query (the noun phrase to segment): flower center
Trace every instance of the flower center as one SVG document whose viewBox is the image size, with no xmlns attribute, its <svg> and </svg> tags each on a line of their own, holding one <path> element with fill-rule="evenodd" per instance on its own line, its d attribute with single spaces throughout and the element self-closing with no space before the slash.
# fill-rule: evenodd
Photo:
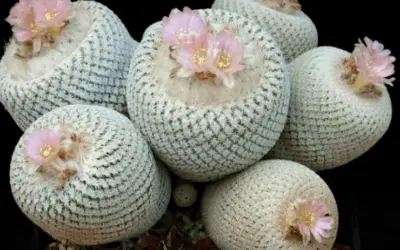
<svg viewBox="0 0 400 250">
<path fill-rule="evenodd" d="M 41 30 L 41 28 L 34 22 L 33 21 L 30 25 L 30 29 L 32 33 L 36 34 L 40 32 Z"/>
<path fill-rule="evenodd" d="M 206 49 L 202 48 L 198 50 L 197 50 L 195 54 L 193 56 L 193 60 L 194 64 L 198 67 L 202 66 L 201 65 L 205 60 L 207 56 L 207 52 Z"/>
<path fill-rule="evenodd" d="M 55 11 L 49 11 L 45 13 L 45 19 L 48 21 L 50 21 L 55 17 L 59 15 L 59 12 Z"/>
<path fill-rule="evenodd" d="M 49 158 L 50 157 L 54 154 L 55 150 L 56 149 L 52 146 L 47 144 L 45 145 L 44 146 L 40 148 L 40 153 L 41 157 L 45 158 Z"/>
<path fill-rule="evenodd" d="M 303 224 L 308 227 L 313 227 L 315 223 L 315 218 L 312 212 L 303 212 L 300 217 L 300 219 Z"/>
<path fill-rule="evenodd" d="M 216 58 L 216 66 L 219 70 L 223 71 L 229 69 L 231 67 L 232 63 L 232 57 L 227 53 L 223 51 L 219 53 Z"/>
</svg>

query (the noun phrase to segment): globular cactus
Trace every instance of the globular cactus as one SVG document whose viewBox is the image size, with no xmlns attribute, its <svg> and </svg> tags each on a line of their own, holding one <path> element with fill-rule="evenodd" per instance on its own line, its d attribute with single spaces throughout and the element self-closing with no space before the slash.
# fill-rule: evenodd
<svg viewBox="0 0 400 250">
<path fill-rule="evenodd" d="M 290 62 L 305 52 L 318 46 L 318 32 L 313 22 L 301 9 L 301 5 L 295 0 L 216 0 L 212 6 L 213 9 L 221 9 L 238 13 L 257 22 L 262 27 L 270 33 L 281 47 L 285 58 L 287 62 Z"/>
<path fill-rule="evenodd" d="M 142 36 L 142 40 L 147 34 L 149 34 L 151 30 L 155 28 L 160 30 L 161 32 L 162 30 L 162 22 L 156 22 L 152 24 L 147 27 Z"/>
<path fill-rule="evenodd" d="M 391 122 L 392 116 L 392 108 L 390 96 L 385 86 L 381 84 L 386 80 L 377 78 L 376 74 L 394 73 L 393 57 L 388 56 L 387 51 L 381 52 L 372 47 L 372 41 L 367 40 L 371 44 L 368 48 L 363 46 L 361 53 L 357 49 L 352 54 L 339 48 L 329 47 L 319 47 L 308 52 L 298 58 L 289 65 L 292 86 L 291 93 L 291 101 L 287 123 L 279 141 L 267 156 L 268 159 L 276 158 L 296 161 L 309 167 L 316 171 L 330 169 L 344 165 L 359 157 L 372 148 L 385 134 Z M 376 56 L 369 56 L 371 52 Z"/>
<path fill-rule="evenodd" d="M 192 206 L 197 200 L 198 195 L 197 194 L 197 190 L 194 183 L 189 182 L 184 180 L 178 180 L 175 187 L 173 188 L 172 195 L 174 203 L 179 207 L 185 208 L 188 207 Z"/>
<path fill-rule="evenodd" d="M 67 105 L 47 113 L 31 124 L 19 141 L 13 154 L 10 169 L 10 178 L 12 193 L 19 207 L 27 217 L 57 240 L 80 245 L 94 245 L 108 243 L 140 235 L 153 227 L 166 211 L 171 195 L 170 176 L 164 168 L 158 167 L 149 147 L 128 118 L 113 110 L 98 106 L 80 105 Z"/>
<path fill-rule="evenodd" d="M 72 16 L 55 38 L 51 38 L 47 47 L 41 48 L 40 52 L 32 54 L 30 50 L 32 45 L 19 42 L 14 36 L 6 48 L 5 53 L 0 62 L 0 101 L 19 127 L 24 130 L 34 121 L 45 113 L 59 107 L 71 104 L 85 104 L 98 105 L 113 109 L 127 115 L 126 100 L 126 81 L 131 58 L 137 45 L 119 18 L 109 9 L 100 3 L 93 1 L 78 1 L 72 3 Z M 12 24 L 13 18 L 12 11 L 9 19 Z"/>
<path fill-rule="evenodd" d="M 284 250 L 305 249 L 331 249 L 336 238 L 338 226 L 338 212 L 335 198 L 326 183 L 313 171 L 304 166 L 294 162 L 283 160 L 272 160 L 260 162 L 242 172 L 230 176 L 224 179 L 208 185 L 202 198 L 201 211 L 205 228 L 209 236 L 221 250 L 273 250 L 280 249 Z"/>
<path fill-rule="evenodd" d="M 167 164 L 172 172 L 183 179 L 200 182 L 212 181 L 244 169 L 260 160 L 272 147 L 278 138 L 285 124 L 288 108 L 290 87 L 288 81 L 285 63 L 280 49 L 271 35 L 249 20 L 237 14 L 221 10 L 206 9 L 193 11 L 186 8 L 183 12 L 173 10 L 172 14 L 181 15 L 196 19 L 196 12 L 208 23 L 211 34 L 230 34 L 244 46 L 244 70 L 236 73 L 233 77 L 235 84 L 229 87 L 223 83 L 213 81 L 216 74 L 196 72 L 192 78 L 177 77 L 181 71 L 175 71 L 178 64 L 174 61 L 174 46 L 165 45 L 167 29 L 168 19 L 164 18 L 163 22 L 154 25 L 143 38 L 138 47 L 131 66 L 127 94 L 128 110 L 133 122 L 150 144 L 156 155 Z M 227 60 L 223 62 L 231 65 L 232 61 Z M 190 24 L 194 22 L 182 22 L 177 23 Z M 216 66 L 228 65 L 222 63 Z M 172 30 L 169 34 L 175 34 Z"/>
</svg>

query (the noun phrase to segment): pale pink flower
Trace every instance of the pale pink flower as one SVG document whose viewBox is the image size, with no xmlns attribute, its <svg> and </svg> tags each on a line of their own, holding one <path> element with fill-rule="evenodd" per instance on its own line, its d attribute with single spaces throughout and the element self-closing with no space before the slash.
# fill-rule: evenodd
<svg viewBox="0 0 400 250">
<path fill-rule="evenodd" d="M 193 43 L 189 45 L 185 45 L 180 48 L 177 53 L 176 60 L 181 66 L 181 68 L 178 72 L 177 75 L 181 77 L 187 77 L 197 72 L 202 72 L 206 71 L 205 65 L 207 60 L 208 53 L 209 47 L 209 38 L 208 34 L 203 34 L 202 36 L 198 37 Z"/>
<path fill-rule="evenodd" d="M 34 163 L 41 165 L 50 163 L 56 158 L 61 146 L 61 137 L 59 133 L 53 130 L 38 130 L 28 137 L 26 147 L 26 157 Z"/>
<path fill-rule="evenodd" d="M 71 18 L 72 4 L 70 0 L 34 0 L 32 4 L 35 17 L 37 23 L 39 27 L 49 29 L 54 29 L 63 27 L 70 18 Z"/>
<path fill-rule="evenodd" d="M 14 26 L 17 25 L 23 25 L 24 21 L 24 17 L 32 13 L 32 0 L 21 0 L 17 3 L 11 8 L 9 16 L 6 19 L 6 20 L 9 24 Z"/>
<path fill-rule="evenodd" d="M 169 17 L 165 17 L 162 19 L 163 25 L 163 40 L 166 45 L 173 46 L 182 46 L 180 45 L 194 42 L 197 38 L 202 36 L 208 33 L 208 25 L 206 21 L 201 17 L 198 11 L 185 7 L 182 12 L 175 9 L 170 13 Z"/>
<path fill-rule="evenodd" d="M 36 23 L 34 17 L 33 12 L 27 12 L 25 16 L 21 17 L 19 25 L 13 26 L 12 30 L 17 41 L 22 43 L 29 42 L 33 42 L 34 51 L 37 50 L 38 45 L 40 50 L 43 35 L 45 34 L 45 30 L 39 27 Z"/>
<path fill-rule="evenodd" d="M 209 42 L 210 46 L 207 57 L 209 61 L 207 62 L 207 66 L 210 71 L 218 77 L 223 80 L 224 85 L 228 87 L 233 87 L 234 83 L 233 78 L 233 74 L 244 69 L 243 62 L 244 51 L 244 47 L 235 37 L 233 33 L 224 30 L 211 36 Z"/>
<path fill-rule="evenodd" d="M 396 60 L 394 56 L 390 56 L 391 52 L 390 50 L 385 50 L 383 45 L 377 41 L 373 41 L 366 37 L 364 39 L 366 46 L 360 40 L 358 44 L 356 44 L 356 48 L 353 54 L 355 59 L 357 69 L 360 74 L 371 83 L 376 84 L 387 84 L 392 86 L 392 82 L 396 79 L 394 78 L 386 79 L 390 76 L 394 74 L 394 66 L 393 62 Z"/>
<path fill-rule="evenodd" d="M 13 27 L 12 29 L 15 37 L 18 42 L 28 42 L 40 37 L 44 34 L 45 30 L 37 26 L 36 22 L 32 8 L 32 0 L 22 0 L 18 3 L 11 9 L 10 14 L 6 21 L 10 23 Z"/>
<path fill-rule="evenodd" d="M 328 237 L 326 230 L 330 230 L 333 226 L 334 220 L 330 217 L 325 215 L 328 213 L 327 209 L 323 203 L 318 201 L 308 200 L 309 201 L 302 202 L 296 205 L 295 209 L 296 209 L 297 224 L 299 231 L 303 238 L 303 244 L 306 245 L 310 242 L 311 238 L 311 234 L 314 236 L 315 240 L 321 243 L 323 238 Z"/>
</svg>

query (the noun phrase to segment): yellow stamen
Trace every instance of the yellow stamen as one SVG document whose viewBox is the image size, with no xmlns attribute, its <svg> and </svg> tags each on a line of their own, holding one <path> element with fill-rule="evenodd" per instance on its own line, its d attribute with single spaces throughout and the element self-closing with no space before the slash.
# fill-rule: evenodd
<svg viewBox="0 0 400 250">
<path fill-rule="evenodd" d="M 231 67 L 232 63 L 232 58 L 229 54 L 224 51 L 223 51 L 219 53 L 216 58 L 216 66 L 219 70 L 223 71 L 229 69 Z"/>
<path fill-rule="evenodd" d="M 178 40 L 180 40 L 190 32 L 190 30 L 184 30 L 182 27 L 177 33 L 176 31 L 176 36 Z"/>
<path fill-rule="evenodd" d="M 46 21 L 50 21 L 55 17 L 59 15 L 59 12 L 55 11 L 50 11 L 45 13 L 45 17 Z"/>
<path fill-rule="evenodd" d="M 197 50 L 195 54 L 193 56 L 193 60 L 194 64 L 198 67 L 202 66 L 201 65 L 205 60 L 207 56 L 207 52 L 204 48 L 200 48 L 202 49 Z"/>
<path fill-rule="evenodd" d="M 40 32 L 41 32 L 41 28 L 34 22 L 33 21 L 30 25 L 30 29 L 32 33 L 36 34 Z"/>
<path fill-rule="evenodd" d="M 52 156 L 55 152 L 55 148 L 51 145 L 46 144 L 45 146 L 44 144 L 44 146 L 40 148 L 40 154 L 42 158 L 48 158 Z"/>
<path fill-rule="evenodd" d="M 301 222 L 306 226 L 310 228 L 313 227 L 314 227 L 315 223 L 315 217 L 312 212 L 303 212 L 300 217 Z"/>
</svg>

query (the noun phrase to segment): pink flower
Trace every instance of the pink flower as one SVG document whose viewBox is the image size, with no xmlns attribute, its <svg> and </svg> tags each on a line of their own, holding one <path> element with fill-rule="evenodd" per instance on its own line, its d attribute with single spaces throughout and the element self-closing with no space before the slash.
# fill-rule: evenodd
<svg viewBox="0 0 400 250">
<path fill-rule="evenodd" d="M 21 0 L 10 10 L 10 14 L 7 18 L 6 21 L 10 23 L 13 27 L 12 29 L 16 39 L 19 42 L 26 42 L 31 41 L 38 37 L 42 36 L 44 34 L 44 30 L 37 26 L 32 8 L 32 0 Z"/>
<path fill-rule="evenodd" d="M 244 46 L 235 38 L 233 33 L 224 30 L 210 37 L 210 46 L 207 57 L 210 60 L 207 66 L 210 71 L 223 80 L 224 85 L 228 87 L 233 87 L 234 83 L 233 81 L 232 74 L 233 74 L 244 69 L 244 67 L 242 64 L 244 53 Z"/>
<path fill-rule="evenodd" d="M 33 10 L 35 15 L 36 21 L 39 27 L 48 29 L 55 28 L 62 28 L 65 24 L 71 17 L 72 4 L 70 0 L 33 0 Z"/>
<path fill-rule="evenodd" d="M 376 84 L 387 84 L 392 86 L 392 82 L 396 79 L 393 78 L 389 79 L 386 78 L 394 74 L 394 66 L 393 62 L 396 60 L 395 57 L 389 55 L 391 54 L 390 50 L 385 50 L 383 45 L 377 41 L 373 41 L 366 37 L 364 39 L 366 46 L 360 40 L 358 44 L 356 44 L 356 48 L 353 54 L 356 62 L 356 66 L 359 73 L 366 79 L 370 82 Z"/>
<path fill-rule="evenodd" d="M 24 21 L 23 20 L 24 17 L 28 15 L 32 12 L 32 0 L 19 0 L 21 1 L 17 3 L 11 8 L 9 16 L 6 19 L 7 22 L 14 26 L 15 25 L 23 25 Z"/>
<path fill-rule="evenodd" d="M 47 164 L 53 161 L 57 155 L 60 149 L 61 145 L 61 137 L 59 133 L 53 130 L 40 130 L 35 132 L 27 138 L 26 155 L 32 162 L 40 165 Z"/>
<path fill-rule="evenodd" d="M 305 202 L 302 202 L 296 206 L 297 225 L 300 233 L 303 237 L 303 244 L 306 245 L 309 243 L 312 234 L 317 241 L 321 243 L 323 237 L 327 237 L 325 230 L 330 230 L 334 224 L 333 218 L 326 216 L 327 210 L 323 203 L 310 200 Z"/>
<path fill-rule="evenodd" d="M 178 50 L 176 59 L 179 64 L 183 67 L 178 71 L 177 75 L 181 77 L 186 77 L 191 75 L 196 72 L 202 72 L 206 71 L 205 65 L 208 58 L 207 58 L 209 46 L 208 47 L 209 39 L 208 33 L 203 35 L 194 40 L 192 44 L 187 44 L 182 47 Z"/>
<path fill-rule="evenodd" d="M 208 33 L 208 26 L 207 22 L 203 19 L 197 11 L 193 11 L 189 8 L 185 7 L 182 12 L 176 9 L 171 12 L 169 16 L 162 19 L 163 23 L 163 39 L 165 44 L 171 46 L 179 46 L 183 44 L 190 43 L 194 42 L 197 38 L 202 36 Z"/>
</svg>

